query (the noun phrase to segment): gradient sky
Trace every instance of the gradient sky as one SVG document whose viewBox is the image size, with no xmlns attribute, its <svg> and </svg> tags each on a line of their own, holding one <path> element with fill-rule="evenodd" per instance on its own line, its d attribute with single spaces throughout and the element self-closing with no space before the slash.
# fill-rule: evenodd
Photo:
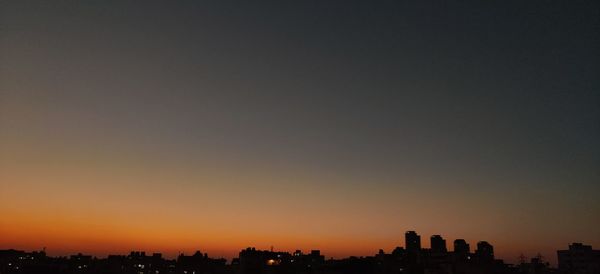
<svg viewBox="0 0 600 274">
<path fill-rule="evenodd" d="M 114 1 L 2 1 L 0 9 L 0 248 L 47 249 L 52 256 L 82 251 L 102 256 L 137 249 L 175 254 L 200 249 L 212 256 L 233 256 L 246 246 L 287 250 L 319 248 L 327 256 L 369 255 L 404 244 L 404 231 L 417 229 L 428 247 L 430 234 L 442 234 L 449 242 L 463 237 L 474 246 L 479 239 L 493 243 L 498 256 L 512 262 L 522 252 L 531 257 L 539 251 L 551 261 L 569 242 L 580 241 L 600 248 L 600 129 L 600 1 L 470 1 L 434 3 L 395 1 L 337 1 L 207 2 L 185 1 L 157 3 Z"/>
</svg>

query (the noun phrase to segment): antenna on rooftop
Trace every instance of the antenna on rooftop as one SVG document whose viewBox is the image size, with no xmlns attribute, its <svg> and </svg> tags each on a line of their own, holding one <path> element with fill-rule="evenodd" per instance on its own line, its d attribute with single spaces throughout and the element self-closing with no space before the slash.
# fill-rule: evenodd
<svg viewBox="0 0 600 274">
<path fill-rule="evenodd" d="M 541 264 L 543 262 L 543 258 L 545 258 L 540 254 L 542 253 L 538 253 L 536 257 L 539 261 Z"/>
</svg>

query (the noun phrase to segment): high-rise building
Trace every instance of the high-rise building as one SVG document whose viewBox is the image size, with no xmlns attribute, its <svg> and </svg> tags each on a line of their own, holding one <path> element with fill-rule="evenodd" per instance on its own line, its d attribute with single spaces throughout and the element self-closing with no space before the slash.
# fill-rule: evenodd
<svg viewBox="0 0 600 274">
<path fill-rule="evenodd" d="M 454 251 L 456 254 L 467 255 L 470 253 L 470 245 L 463 239 L 456 239 L 454 242 Z"/>
<path fill-rule="evenodd" d="M 477 249 L 475 253 L 480 261 L 490 261 L 494 260 L 494 255 L 493 246 L 487 242 L 485 241 L 481 241 L 477 243 Z"/>
<path fill-rule="evenodd" d="M 580 243 L 574 243 L 570 245 L 568 250 L 561 250 L 557 251 L 558 259 L 558 269 L 565 273 L 584 274 L 600 273 L 600 250 L 593 250 L 591 246 Z"/>
<path fill-rule="evenodd" d="M 412 253 L 416 253 L 420 251 L 421 249 L 421 240 L 419 235 L 414 231 L 407 231 L 405 234 L 405 244 L 407 252 Z"/>
<path fill-rule="evenodd" d="M 434 235 L 430 237 L 431 247 L 431 251 L 434 252 L 442 253 L 447 252 L 446 241 L 447 240 L 443 239 L 440 235 Z"/>
</svg>

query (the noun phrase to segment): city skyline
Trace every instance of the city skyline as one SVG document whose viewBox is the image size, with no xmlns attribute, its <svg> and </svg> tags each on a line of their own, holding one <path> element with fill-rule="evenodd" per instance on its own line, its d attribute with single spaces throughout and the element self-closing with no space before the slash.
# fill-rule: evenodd
<svg viewBox="0 0 600 274">
<path fill-rule="evenodd" d="M 323 255 L 325 259 L 346 259 L 352 257 L 368 257 L 375 254 L 390 254 L 395 252 L 399 249 L 407 253 L 424 251 L 431 252 L 467 254 L 474 254 L 485 253 L 490 254 L 491 258 L 506 261 L 502 258 L 499 258 L 494 255 L 495 251 L 492 245 L 483 239 L 472 244 L 462 238 L 455 239 L 448 244 L 446 239 L 439 234 L 431 235 L 428 247 L 422 240 L 422 236 L 415 231 L 411 230 L 404 233 L 404 245 L 398 245 L 390 250 L 379 249 L 377 253 L 370 254 L 366 256 L 362 256 L 350 255 L 346 257 L 328 257 L 321 253 L 321 249 L 308 249 L 304 250 L 300 249 L 286 250 L 277 249 L 273 246 L 263 249 L 252 246 L 242 248 L 239 254 L 249 250 L 262 252 L 283 253 L 295 255 L 298 254 L 306 254 L 318 252 L 319 256 Z M 155 250 L 148 252 L 144 250 L 135 250 L 123 253 L 108 253 L 104 256 L 98 256 L 95 254 L 88 254 L 79 252 L 61 255 L 54 254 L 55 257 L 86 256 L 91 256 L 101 258 L 107 258 L 113 256 L 121 256 L 126 253 L 135 254 L 138 256 L 143 256 L 155 254 L 160 254 L 161 258 L 165 254 Z M 174 256 L 168 256 L 163 258 L 168 259 L 176 259 L 177 257 L 192 254 L 200 254 L 205 257 L 207 253 L 200 252 L 200 249 L 196 249 L 191 252 L 186 252 L 180 251 Z M 539 258 L 548 259 L 538 253 L 533 256 L 528 257 L 521 253 L 519 260 L 525 260 L 529 258 Z M 211 258 L 218 259 L 226 259 L 230 264 L 232 259 L 239 259 L 239 257 L 211 256 Z M 30 250 L 33 254 L 42 252 L 53 257 L 48 251 L 47 246 L 39 250 Z M 581 243 L 572 243 L 573 246 L 583 245 Z M 557 250 L 558 253 L 566 251 Z M 10 250 L 20 251 L 11 248 Z"/>
<path fill-rule="evenodd" d="M 236 268 L 219 270 L 240 273 L 256 273 L 250 267 L 294 266 L 295 271 L 304 268 L 319 267 L 323 271 L 332 271 L 331 267 L 343 265 L 349 262 L 354 262 L 337 271 L 350 271 L 354 273 L 356 266 L 376 268 L 370 270 L 379 272 L 394 271 L 392 265 L 400 266 L 411 273 L 425 270 L 446 272 L 442 269 L 453 269 L 459 273 L 487 273 L 491 271 L 495 273 L 557 273 L 557 264 L 551 265 L 552 260 L 539 253 L 533 256 L 520 255 L 518 262 L 510 263 L 495 255 L 496 250 L 491 243 L 483 240 L 472 245 L 463 239 L 456 239 L 448 245 L 447 240 L 439 234 L 431 235 L 429 246 L 425 246 L 421 235 L 414 231 L 405 231 L 404 236 L 404 246 L 396 246 L 393 250 L 387 251 L 381 249 L 376 253 L 365 256 L 350 256 L 342 258 L 334 258 L 323 253 L 318 249 L 277 250 L 272 245 L 269 250 L 252 247 L 243 248 L 235 257 L 228 258 L 211 256 L 197 249 L 192 252 L 180 252 L 175 256 L 169 257 L 160 252 L 149 252 L 137 250 L 119 254 L 114 252 L 102 257 L 81 253 L 59 256 L 49 255 L 45 247 L 40 251 L 0 250 L 0 270 L 12 272 L 21 268 L 28 273 L 38 268 L 55 271 L 54 265 L 70 264 L 69 268 L 87 268 L 94 273 L 106 263 L 98 263 L 106 260 L 123 265 L 121 269 L 134 263 L 133 267 L 144 273 L 153 273 L 152 264 L 157 271 L 166 265 L 177 268 L 166 272 L 186 272 L 179 267 L 191 267 L 188 272 L 194 269 L 200 273 L 207 271 L 206 267 L 224 267 L 228 265 Z M 572 243 L 567 250 L 556 250 L 558 269 L 561 273 L 593 273 L 600 269 L 600 250 L 594 250 L 591 246 L 580 243 Z M 287 273 L 290 269 L 285 268 L 272 270 L 278 273 Z"/>
<path fill-rule="evenodd" d="M 493 243 L 499 257 L 514 263 L 520 254 L 541 254 L 553 261 L 556 249 L 578 242 L 600 247 L 600 66 L 599 1 L 522 1 L 439 3 L 416 1 L 350 1 L 280 2 L 171 1 L 159 4 L 128 1 L 1 1 L 0 6 L 0 217 L 0 249 L 38 250 L 46 246 L 51 254 L 127 252 L 131 250 L 160 251 L 167 255 L 199 249 L 217 256 L 234 257 L 240 247 L 255 246 L 260 249 L 303 250 L 317 249 L 336 258 L 374 254 L 378 249 L 391 250 L 402 242 L 403 231 L 414 230 L 426 236 L 440 234 L 449 242 L 463 238 L 473 246 L 481 239 Z"/>
<path fill-rule="evenodd" d="M 390 243 L 385 246 L 393 246 L 389 249 L 381 248 L 376 249 L 380 252 L 394 253 L 399 247 L 408 252 L 435 251 L 439 252 L 475 254 L 481 249 L 480 244 L 486 245 L 490 244 L 485 240 L 478 240 L 474 242 L 470 242 L 463 238 L 449 239 L 440 234 L 431 235 L 427 241 L 422 240 L 422 236 L 413 230 L 409 230 L 404 235 L 403 244 L 399 245 Z M 140 252 L 151 254 L 160 254 L 167 259 L 175 259 L 179 256 L 193 254 L 199 252 L 199 246 L 180 249 L 174 253 L 173 249 L 165 253 L 158 249 L 147 249 L 142 248 L 123 247 L 124 249 L 99 251 L 95 250 L 63 250 L 56 251 L 45 246 L 39 249 L 32 249 L 31 252 L 42 251 L 50 256 L 61 257 L 67 257 L 79 254 L 101 258 L 106 258 L 114 255 L 125 254 L 133 250 Z M 531 258 L 539 258 L 555 267 L 558 261 L 556 251 L 551 254 L 543 254 L 540 252 L 527 253 L 521 252 L 515 257 L 504 258 L 492 254 L 507 254 L 492 248 L 491 252 L 492 258 L 500 260 L 509 264 L 515 264 Z M 298 252 L 315 250 L 322 251 L 322 249 L 313 247 L 296 248 L 276 248 L 275 246 L 264 243 L 248 245 L 248 248 L 267 251 L 267 250 L 292 254 L 291 251 Z M 339 260 L 354 257 L 362 258 L 372 256 L 376 252 L 368 253 L 354 253 L 357 249 L 351 248 L 340 253 L 326 254 L 330 256 L 324 258 Z M 201 249 L 205 251 L 213 251 L 213 258 L 225 259 L 229 262 L 237 257 L 238 252 L 225 252 L 217 250 Z M 573 241 L 573 245 L 582 244 Z M 11 250 L 20 248 L 11 247 Z M 326 246 L 323 250 L 329 250 Z"/>
</svg>

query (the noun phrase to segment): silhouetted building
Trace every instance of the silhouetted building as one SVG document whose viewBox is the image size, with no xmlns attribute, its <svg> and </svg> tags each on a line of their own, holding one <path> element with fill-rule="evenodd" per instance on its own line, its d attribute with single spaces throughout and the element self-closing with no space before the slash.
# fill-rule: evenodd
<svg viewBox="0 0 600 274">
<path fill-rule="evenodd" d="M 0 250 L 0 273 L 34 273 L 57 272 L 59 267 L 67 268 L 66 262 L 61 266 L 53 263 L 51 259 L 47 257 L 45 251 L 33 252 L 27 252 L 11 249 L 7 250 Z"/>
<path fill-rule="evenodd" d="M 314 265 L 321 264 L 323 261 L 324 263 L 324 256 L 322 255 L 321 254 L 320 250 L 311 250 L 311 253 L 307 255 L 305 255 L 305 259 L 306 257 L 310 262 L 310 263 Z"/>
<path fill-rule="evenodd" d="M 431 245 L 431 251 L 433 252 L 442 253 L 447 252 L 446 241 L 447 240 L 443 239 L 440 235 L 434 235 L 430 237 Z"/>
<path fill-rule="evenodd" d="M 303 255 L 302 251 L 300 250 L 296 250 L 293 254 L 294 257 L 299 257 Z"/>
<path fill-rule="evenodd" d="M 82 271 L 91 268 L 92 266 L 93 261 L 92 256 L 88 255 L 84 255 L 80 253 L 79 254 L 70 256 L 70 267 L 73 271 L 77 270 L 78 271 Z"/>
<path fill-rule="evenodd" d="M 319 250 L 313 250 L 307 253 L 297 250 L 293 253 L 258 250 L 254 248 L 248 248 L 241 251 L 238 258 L 234 258 L 230 264 L 226 264 L 226 259 L 214 259 L 199 251 L 191 255 L 180 254 L 176 259 L 164 259 L 160 253 L 149 255 L 142 251 L 134 251 L 126 255 L 110 255 L 106 258 L 100 259 L 87 255 L 78 254 L 68 257 L 48 258 L 44 252 L 27 252 L 12 250 L 0 250 L 0 274 L 162 274 L 583 274 L 598 273 L 598 252 L 581 244 L 572 244 L 567 251 L 558 251 L 562 272 L 557 273 L 538 256 L 529 262 L 522 260 L 518 266 L 507 265 L 501 260 L 494 260 L 493 248 L 488 242 L 478 242 L 475 254 L 470 253 L 469 245 L 462 239 L 454 240 L 454 252 L 450 253 L 446 250 L 445 240 L 439 235 L 431 236 L 431 249 L 420 249 L 420 236 L 412 230 L 405 234 L 408 250 L 398 247 L 388 254 L 381 250 L 373 256 L 326 260 Z"/>
<path fill-rule="evenodd" d="M 570 245 L 568 250 L 557 250 L 558 260 L 558 267 L 561 272 L 572 274 L 596 274 L 600 273 L 600 250 L 593 250 L 591 246 L 580 243 L 574 243 Z"/>
<path fill-rule="evenodd" d="M 456 239 L 454 242 L 454 253 L 466 256 L 468 256 L 470 252 L 470 245 L 463 239 Z"/>
<path fill-rule="evenodd" d="M 405 247 L 408 253 L 416 253 L 420 252 L 421 248 L 421 240 L 419 235 L 414 231 L 407 231 L 405 234 Z"/>
<path fill-rule="evenodd" d="M 452 269 L 446 246 L 446 241 L 439 235 L 432 235 L 430 238 L 430 242 L 431 248 L 427 250 L 422 250 L 421 254 L 422 256 L 421 260 L 423 263 L 425 273 L 451 273 Z"/>
<path fill-rule="evenodd" d="M 475 253 L 477 257 L 477 259 L 481 262 L 490 262 L 494 260 L 494 255 L 493 246 L 487 242 L 485 241 L 481 241 L 477 243 L 477 249 Z"/>
<path fill-rule="evenodd" d="M 397 257 L 401 257 L 405 255 L 406 253 L 405 249 L 401 247 L 397 247 L 392 251 L 392 255 L 396 256 Z"/>
<path fill-rule="evenodd" d="M 272 272 L 276 269 L 280 268 L 293 260 L 290 253 L 284 252 L 278 252 L 261 250 L 257 250 L 249 247 L 239 253 L 239 269 L 240 273 L 262 273 L 268 271 Z"/>
<path fill-rule="evenodd" d="M 208 254 L 197 251 L 192 255 L 190 257 L 183 254 L 178 255 L 177 261 L 176 268 L 179 273 L 194 273 L 198 274 L 205 273 L 218 273 L 223 272 L 225 267 L 226 261 L 225 259 L 213 259 L 208 257 Z"/>
<path fill-rule="evenodd" d="M 550 268 L 549 263 L 545 262 L 542 260 L 542 256 L 538 254 L 538 256 L 531 258 L 530 262 L 526 262 L 523 257 L 521 262 L 520 263 L 517 267 L 518 271 L 522 274 L 547 274 L 551 273 L 551 269 Z"/>
</svg>

